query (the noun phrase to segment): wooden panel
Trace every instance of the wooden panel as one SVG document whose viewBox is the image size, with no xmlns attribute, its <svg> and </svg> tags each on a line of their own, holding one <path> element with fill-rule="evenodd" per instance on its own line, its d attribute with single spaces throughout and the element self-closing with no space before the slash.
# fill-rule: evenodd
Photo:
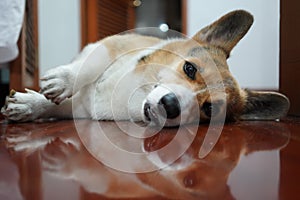
<svg viewBox="0 0 300 200">
<path fill-rule="evenodd" d="M 23 26 L 18 43 L 19 49 L 19 55 L 16 60 L 12 61 L 10 64 L 10 89 L 14 89 L 22 92 L 25 88 L 29 88 L 33 89 L 38 90 L 39 86 L 39 81 L 38 58 L 38 44 L 37 11 L 37 0 L 26 0 L 24 20 Z"/>
<path fill-rule="evenodd" d="M 182 30 L 181 32 L 186 35 L 187 33 L 187 0 L 182 0 L 181 5 L 182 5 L 181 14 L 182 27 L 181 30 Z"/>
<path fill-rule="evenodd" d="M 300 29 L 299 25 L 300 23 L 300 1 L 296 0 L 292 0 L 286 1 L 281 0 L 281 33 L 280 40 L 281 38 L 280 46 L 280 90 L 288 96 L 291 102 L 291 106 L 289 114 L 296 115 L 300 116 L 300 89 L 299 85 L 300 71 L 300 39 L 299 41 Z"/>
<path fill-rule="evenodd" d="M 127 30 L 135 28 L 135 11 L 134 0 L 81 0 L 81 23 L 82 31 L 81 29 L 82 37 L 82 47 L 89 43 L 94 42 L 107 36 L 117 34 Z M 182 33 L 186 34 L 187 18 L 186 8 L 187 4 L 187 0 L 181 0 L 181 29 Z"/>
<path fill-rule="evenodd" d="M 82 35 L 82 47 L 89 43 L 98 39 L 97 34 L 97 12 L 96 1 L 98 0 L 81 0 L 81 23 L 82 31 L 81 29 Z"/>
<path fill-rule="evenodd" d="M 37 0 L 28 0 L 26 2 L 25 11 L 24 22 L 20 37 L 18 44 L 20 52 L 17 59 L 10 63 L 10 88 L 15 89 L 21 91 L 26 87 L 27 88 L 38 89 L 39 80 L 38 71 L 38 45 L 37 22 Z"/>
<path fill-rule="evenodd" d="M 108 36 L 120 33 L 129 29 L 134 28 L 135 20 L 133 1 L 131 0 L 81 0 L 82 24 L 82 47 L 91 42 L 94 42 Z"/>
</svg>

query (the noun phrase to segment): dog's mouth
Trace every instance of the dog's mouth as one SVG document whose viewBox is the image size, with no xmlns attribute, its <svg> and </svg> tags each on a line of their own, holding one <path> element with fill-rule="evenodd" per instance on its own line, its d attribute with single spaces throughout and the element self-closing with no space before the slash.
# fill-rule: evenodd
<svg viewBox="0 0 300 200">
<path fill-rule="evenodd" d="M 151 107 L 149 103 L 145 103 L 144 108 L 144 114 L 145 118 L 147 121 L 151 121 L 151 118 L 154 118 L 155 116 L 153 112 L 151 111 Z"/>
<path fill-rule="evenodd" d="M 146 102 L 144 105 L 144 115 L 145 121 L 151 125 L 158 126 L 156 127 L 161 127 L 165 125 L 167 118 L 165 113 L 167 113 L 158 105 L 151 105 L 150 103 Z"/>
<path fill-rule="evenodd" d="M 175 119 L 180 116 L 181 110 L 179 101 L 174 93 L 169 93 L 165 95 L 156 103 L 151 103 L 147 101 L 144 104 L 143 112 L 145 120 L 148 122 L 152 123 L 157 126 L 165 126 L 167 121 L 167 120 L 171 120 Z"/>
</svg>

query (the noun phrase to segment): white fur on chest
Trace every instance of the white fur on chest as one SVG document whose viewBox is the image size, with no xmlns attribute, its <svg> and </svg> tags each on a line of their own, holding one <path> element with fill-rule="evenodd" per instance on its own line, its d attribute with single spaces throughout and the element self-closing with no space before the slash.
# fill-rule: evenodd
<svg viewBox="0 0 300 200">
<path fill-rule="evenodd" d="M 126 120 L 131 119 L 135 121 L 142 119 L 142 115 L 141 111 L 142 107 L 142 103 L 145 97 L 146 97 L 146 93 L 139 89 L 143 81 L 143 77 L 138 76 L 134 72 L 139 56 L 126 55 L 113 62 L 112 64 L 104 74 L 96 81 L 88 87 L 88 93 L 89 98 L 88 105 L 92 118 L 100 120 L 103 119 L 110 120 Z"/>
</svg>

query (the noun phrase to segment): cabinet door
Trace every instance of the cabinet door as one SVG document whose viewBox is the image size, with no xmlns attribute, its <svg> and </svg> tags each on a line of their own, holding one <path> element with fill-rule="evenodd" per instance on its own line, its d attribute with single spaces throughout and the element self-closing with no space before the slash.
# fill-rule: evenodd
<svg viewBox="0 0 300 200">
<path fill-rule="evenodd" d="M 82 32 L 82 47 L 91 42 L 94 42 L 107 36 L 117 34 L 130 29 L 133 29 L 135 25 L 135 16 L 134 12 L 135 8 L 133 0 L 81 0 L 81 22 Z"/>
<path fill-rule="evenodd" d="M 169 27 L 175 30 L 180 31 L 184 34 L 186 34 L 186 12 L 187 0 L 153 0 L 149 1 L 133 0 L 81 0 L 81 25 L 82 43 L 82 47 L 91 42 L 94 42 L 108 36 L 120 33 L 124 31 L 136 28 L 136 22 L 148 20 L 146 24 L 154 18 L 159 16 L 166 15 L 164 20 L 172 22 L 174 26 Z M 151 13 L 148 13 L 152 10 L 145 8 L 141 10 L 141 7 L 152 4 L 152 8 L 156 6 L 165 7 L 159 11 L 164 13 L 156 13 L 158 10 Z M 143 15 L 141 20 L 141 14 Z M 145 11 L 145 13 L 140 13 Z"/>
<path fill-rule="evenodd" d="M 39 90 L 39 79 L 38 56 L 38 26 L 37 19 L 38 21 L 37 10 L 37 0 L 26 0 L 24 20 L 22 29 L 18 43 L 19 49 L 19 54 L 17 58 L 9 64 L 10 68 L 10 89 L 14 89 L 20 91 L 24 91 L 24 88 L 28 88 L 32 89 Z"/>
<path fill-rule="evenodd" d="M 280 90 L 290 98 L 291 104 L 290 110 L 289 114 L 294 115 L 300 116 L 300 0 L 292 0 L 284 1 L 286 0 L 281 0 L 281 26 L 280 59 Z"/>
</svg>

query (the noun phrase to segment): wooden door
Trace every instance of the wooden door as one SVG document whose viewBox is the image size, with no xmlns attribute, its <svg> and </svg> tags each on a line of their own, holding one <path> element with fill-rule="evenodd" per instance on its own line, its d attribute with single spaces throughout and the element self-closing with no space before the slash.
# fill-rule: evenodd
<svg viewBox="0 0 300 200">
<path fill-rule="evenodd" d="M 300 37 L 300 0 L 281 0 L 281 21 L 280 23 L 281 27 L 280 34 L 281 32 L 280 39 L 280 90 L 290 98 L 291 104 L 290 110 L 289 114 L 294 115 L 300 116 Z"/>
<path fill-rule="evenodd" d="M 140 6 L 143 1 L 137 0 L 81 0 L 81 25 L 82 43 L 82 47 L 89 43 L 94 42 L 107 36 L 117 34 L 127 30 L 135 28 L 136 20 L 136 8 Z M 177 12 L 181 17 L 181 27 L 180 29 L 183 34 L 186 34 L 186 19 L 187 21 L 186 12 L 187 0 L 181 0 L 181 12 Z M 170 0 L 168 1 L 164 0 L 170 4 L 174 2 Z M 170 11 L 172 12 L 176 12 L 178 11 Z"/>
<path fill-rule="evenodd" d="M 112 35 L 117 34 L 130 29 L 133 29 L 135 25 L 134 10 L 134 5 L 133 0 L 81 0 L 81 11 L 82 43 L 82 47 L 89 43 L 94 42 L 105 37 Z"/>
<path fill-rule="evenodd" d="M 23 25 L 19 40 L 18 39 L 19 52 L 19 56 L 13 61 L 9 64 L 10 68 L 10 89 L 14 89 L 20 91 L 24 91 L 24 88 L 28 88 L 38 90 L 39 88 L 39 80 L 38 57 L 38 31 L 37 0 L 26 0 L 25 8 L 25 12 Z"/>
</svg>

